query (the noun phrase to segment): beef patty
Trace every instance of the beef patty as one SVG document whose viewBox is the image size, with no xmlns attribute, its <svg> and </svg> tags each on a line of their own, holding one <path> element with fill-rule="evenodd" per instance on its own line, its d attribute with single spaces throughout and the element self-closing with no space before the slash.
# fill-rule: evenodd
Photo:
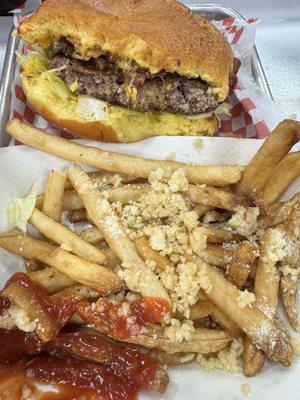
<svg viewBox="0 0 300 400">
<path fill-rule="evenodd" d="M 84 94 L 115 104 L 127 107 L 134 110 L 141 111 L 157 110 L 180 114 L 190 115 L 212 111 L 217 108 L 219 102 L 215 95 L 208 93 L 208 84 L 198 79 L 189 79 L 174 73 L 169 73 L 162 71 L 156 74 L 152 74 L 147 70 L 139 67 L 136 63 L 132 62 L 121 69 L 117 58 L 105 55 L 85 61 L 73 58 L 74 48 L 66 39 L 63 39 L 50 49 L 49 53 L 52 57 L 51 64 L 52 68 L 66 67 L 59 72 L 59 77 L 65 81 L 69 87 L 73 82 L 77 83 L 75 93 Z M 231 76 L 231 83 L 234 84 L 237 68 Z"/>
</svg>

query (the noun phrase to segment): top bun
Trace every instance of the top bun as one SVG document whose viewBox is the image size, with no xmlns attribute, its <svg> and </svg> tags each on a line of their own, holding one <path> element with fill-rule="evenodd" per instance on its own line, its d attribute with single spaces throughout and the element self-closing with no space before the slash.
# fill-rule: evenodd
<svg viewBox="0 0 300 400">
<path fill-rule="evenodd" d="M 99 56 L 105 52 L 118 56 L 129 61 L 134 61 L 142 67 L 149 69 L 151 73 L 156 73 L 162 70 L 191 78 L 200 78 L 211 86 L 211 91 L 216 94 L 220 102 L 224 101 L 228 93 L 228 85 L 229 75 L 233 67 L 233 56 L 229 45 L 220 32 L 210 23 L 205 19 L 193 13 L 185 6 L 174 0 L 46 0 L 33 15 L 24 21 L 19 28 L 19 32 L 26 42 L 39 45 L 45 48 L 57 41 L 63 36 L 68 38 L 74 45 L 77 58 L 86 59 Z"/>
</svg>

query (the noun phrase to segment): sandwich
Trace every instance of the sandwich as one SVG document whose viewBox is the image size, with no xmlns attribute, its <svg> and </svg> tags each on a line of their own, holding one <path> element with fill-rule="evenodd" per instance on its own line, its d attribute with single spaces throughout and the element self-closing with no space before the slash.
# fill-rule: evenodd
<svg viewBox="0 0 300 400">
<path fill-rule="evenodd" d="M 237 63 L 233 56 L 229 45 L 220 32 L 207 20 L 193 13 L 185 6 L 174 0 L 45 0 L 33 15 L 23 21 L 18 31 L 26 43 L 34 50 L 25 57 L 19 56 L 23 69 L 22 76 L 23 89 L 31 106 L 43 117 L 54 124 L 79 136 L 101 141 L 118 142 L 132 142 L 159 135 L 214 135 L 218 125 L 218 114 L 224 109 L 223 103 L 236 80 Z"/>
</svg>

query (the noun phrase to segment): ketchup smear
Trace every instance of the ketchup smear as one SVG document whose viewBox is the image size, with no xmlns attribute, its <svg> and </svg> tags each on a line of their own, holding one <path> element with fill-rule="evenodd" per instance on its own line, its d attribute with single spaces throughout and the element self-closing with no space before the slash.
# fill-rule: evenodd
<svg viewBox="0 0 300 400">
<path fill-rule="evenodd" d="M 125 315 L 122 310 L 122 303 L 115 304 L 106 299 L 101 298 L 93 305 L 86 301 L 81 301 L 75 305 L 75 310 L 86 322 L 94 324 L 95 326 L 100 325 L 107 332 L 119 339 L 125 339 L 131 336 L 140 334 L 147 323 L 152 323 L 161 322 L 164 316 L 170 311 L 170 307 L 168 303 L 162 299 L 140 297 L 140 299 L 130 304 L 130 309 Z"/>
<path fill-rule="evenodd" d="M 106 366 L 111 373 L 116 376 L 124 379 L 132 385 L 140 389 L 148 389 L 150 384 L 154 379 L 159 363 L 151 357 L 142 353 L 137 349 L 132 346 L 128 347 L 118 345 L 100 336 L 91 335 L 82 331 L 70 333 L 63 333 L 59 335 L 49 345 L 64 353 L 70 354 L 77 357 L 99 363 Z"/>
<path fill-rule="evenodd" d="M 6 381 L 11 380 L 12 387 L 16 388 L 18 381 L 35 391 L 38 383 L 45 382 L 57 385 L 59 391 L 64 393 L 58 399 L 97 399 L 96 393 L 100 395 L 101 400 L 131 400 L 136 399 L 136 395 L 139 389 L 150 389 L 159 366 L 158 362 L 147 355 L 143 354 L 133 347 L 126 348 L 113 343 L 102 337 L 89 334 L 83 331 L 79 331 L 68 333 L 61 333 L 52 341 L 43 345 L 34 333 L 27 333 L 17 330 L 6 330 L 0 329 L 0 361 L 11 363 L 0 365 L 0 399 L 3 388 L 7 389 Z M 56 399 L 53 394 L 47 394 L 41 399 Z M 17 399 L 22 397 L 13 397 Z"/>
</svg>

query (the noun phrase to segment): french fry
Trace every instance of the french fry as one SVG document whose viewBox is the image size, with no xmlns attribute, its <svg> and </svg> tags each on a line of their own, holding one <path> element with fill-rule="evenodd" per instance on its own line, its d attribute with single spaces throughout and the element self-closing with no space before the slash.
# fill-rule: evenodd
<svg viewBox="0 0 300 400">
<path fill-rule="evenodd" d="M 103 240 L 104 240 L 104 236 L 102 234 L 99 230 L 99 229 L 95 227 L 91 227 L 86 229 L 81 232 L 80 237 L 89 243 L 97 243 Z"/>
<path fill-rule="evenodd" d="M 51 254 L 49 262 L 52 267 L 74 280 L 82 284 L 90 287 L 100 293 L 103 297 L 110 293 L 115 292 L 124 288 L 124 281 L 113 271 L 103 266 L 85 260 L 75 256 L 59 248 Z"/>
<path fill-rule="evenodd" d="M 202 224 L 201 227 L 203 231 L 203 234 L 205 234 L 207 238 L 207 242 L 215 244 L 219 244 L 233 242 L 240 242 L 244 237 L 232 231 L 227 230 L 216 226 Z"/>
<path fill-rule="evenodd" d="M 294 179 L 296 179 L 300 174 L 300 151 L 294 152 L 287 155 L 278 163 L 274 169 L 270 178 L 267 182 L 263 190 L 262 197 L 266 205 L 274 203 L 284 192 Z"/>
<path fill-rule="evenodd" d="M 135 246 L 136 249 L 140 257 L 145 261 L 148 259 L 154 261 L 159 269 L 164 270 L 168 265 L 170 266 L 171 264 L 169 259 L 165 256 L 164 257 L 160 255 L 157 251 L 153 250 L 149 244 L 148 240 L 144 237 L 139 237 L 141 238 L 136 238 L 134 242 Z"/>
<path fill-rule="evenodd" d="M 271 228 L 283 223 L 289 218 L 291 214 L 297 213 L 300 208 L 300 193 L 296 193 L 291 199 L 282 202 L 278 202 L 270 205 L 266 210 L 266 215 L 262 217 L 259 221 L 261 226 L 265 228 Z"/>
<path fill-rule="evenodd" d="M 298 287 L 296 279 L 292 279 L 292 275 L 284 275 L 283 273 L 281 274 L 280 283 L 281 295 L 285 311 L 291 324 L 295 331 L 300 331 L 300 322 L 297 314 L 297 295 Z"/>
<path fill-rule="evenodd" d="M 132 175 L 119 173 L 115 173 L 108 171 L 96 171 L 88 173 L 89 177 L 91 177 L 94 183 L 94 185 L 100 189 L 104 189 L 108 185 L 124 184 L 136 182 L 140 181 L 141 180 L 137 177 Z M 67 179 L 66 184 L 66 190 L 69 189 L 73 189 L 73 187 L 69 179 Z"/>
<path fill-rule="evenodd" d="M 279 279 L 279 274 L 276 265 L 276 258 L 274 259 L 271 253 L 274 246 L 272 238 L 274 231 L 271 229 L 267 229 L 262 238 L 260 250 L 261 254 L 258 261 L 254 286 L 254 291 L 256 298 L 256 305 L 272 320 L 274 317 L 278 301 Z M 248 337 L 244 342 L 243 347 L 243 371 L 245 376 L 252 376 L 258 373 L 262 369 L 264 362 L 264 353 L 254 345 Z"/>
<path fill-rule="evenodd" d="M 165 336 L 163 327 L 155 326 L 147 326 L 147 333 L 128 337 L 124 341 L 149 348 L 163 350 L 169 354 L 178 353 L 192 353 L 207 354 L 219 351 L 225 348 L 232 340 L 232 338 L 228 332 L 219 329 L 197 328 L 193 334 L 190 341 L 175 342 L 170 340 Z M 115 338 L 107 331 L 107 327 L 102 324 L 101 325 L 97 324 L 95 330 L 106 334 L 110 337 Z M 116 339 L 122 341 L 122 339 Z"/>
<path fill-rule="evenodd" d="M 215 208 L 219 208 L 231 211 L 235 210 L 236 207 L 240 206 L 247 207 L 253 205 L 251 199 L 245 196 L 237 194 L 224 190 L 218 188 L 201 185 L 200 186 L 194 185 L 189 185 L 187 195 L 190 200 L 195 204 L 199 204 L 209 206 Z"/>
<path fill-rule="evenodd" d="M 99 335 L 100 334 L 92 334 L 91 331 L 81 330 L 74 333 L 63 333 L 56 337 L 51 343 L 49 347 L 50 349 L 57 349 L 66 354 L 70 354 L 76 357 L 89 360 L 102 365 L 113 366 L 115 363 L 115 356 L 119 357 L 128 351 L 127 356 L 130 352 L 130 349 L 125 348 L 119 343 Z M 167 371 L 158 366 L 155 375 L 149 384 L 149 388 L 152 388 L 160 393 L 164 393 L 168 384 L 168 378 Z M 146 359 L 140 361 L 136 360 L 136 367 L 140 373 L 147 373 Z M 126 363 L 118 366 L 121 373 L 126 376 L 128 373 L 128 367 Z M 133 357 L 136 356 L 136 350 L 134 350 Z M 139 382 L 139 377 L 137 376 L 137 382 Z"/>
<path fill-rule="evenodd" d="M 202 298 L 196 304 L 191 307 L 191 311 L 190 318 L 191 320 L 195 320 L 209 316 L 218 324 L 224 329 L 230 333 L 232 337 L 240 338 L 242 334 L 241 331 L 237 325 L 222 311 L 213 303 L 209 300 L 205 294 L 201 291 Z"/>
<path fill-rule="evenodd" d="M 267 138 L 263 144 L 244 171 L 241 179 L 237 186 L 237 192 L 244 193 L 250 195 L 260 195 L 270 177 L 278 163 L 287 155 L 293 145 L 299 140 L 300 134 L 300 123 L 293 120 L 283 120 Z"/>
<path fill-rule="evenodd" d="M 142 194 L 146 193 L 149 189 L 149 185 L 144 183 L 138 183 L 136 184 L 130 184 L 126 185 L 116 188 L 111 188 L 101 189 L 102 192 L 105 193 L 105 196 L 109 202 L 114 202 L 119 201 L 123 204 L 127 204 L 130 202 L 138 200 Z M 76 191 L 72 190 L 66 190 L 63 197 L 62 203 L 62 207 L 63 211 L 71 211 L 80 210 L 84 208 L 84 206 L 81 200 Z M 37 204 L 39 209 L 44 198 L 44 194 L 37 197 Z"/>
<path fill-rule="evenodd" d="M 38 321 L 35 328 L 35 332 L 44 343 L 52 339 L 55 334 L 57 334 L 57 325 L 53 321 L 49 314 L 45 312 L 37 297 L 33 294 L 31 292 L 28 288 L 21 284 L 17 283 L 13 283 L 3 290 L 2 295 L 8 298 L 16 305 L 20 308 L 25 311 L 28 316 L 30 321 Z"/>
<path fill-rule="evenodd" d="M 223 268 L 231 262 L 234 252 L 233 250 L 224 248 L 221 246 L 214 244 L 208 243 L 207 246 L 206 250 L 203 255 L 204 260 L 209 264 L 215 266 Z"/>
<path fill-rule="evenodd" d="M 242 241 L 238 246 L 231 262 L 227 268 L 226 274 L 226 278 L 233 284 L 240 289 L 244 286 L 249 276 L 251 267 L 255 259 L 258 255 L 258 247 L 255 243 L 251 243 L 247 241 Z"/>
<path fill-rule="evenodd" d="M 262 350 L 258 350 L 257 346 L 252 342 L 250 338 L 246 336 L 244 339 L 243 344 L 243 374 L 247 377 L 251 377 L 255 375 L 259 372 L 261 371 L 265 362 L 265 355 L 263 351 Z"/>
<path fill-rule="evenodd" d="M 68 251 L 70 251 L 79 257 L 92 262 L 102 264 L 105 260 L 105 256 L 101 250 L 87 242 L 61 224 L 48 217 L 37 209 L 35 208 L 29 220 L 29 222 L 33 225 L 44 235 L 53 241 L 68 248 Z"/>
<path fill-rule="evenodd" d="M 68 215 L 68 219 L 71 223 L 75 223 L 88 221 L 89 218 L 85 209 L 83 207 L 82 209 L 71 211 L 69 211 Z"/>
<path fill-rule="evenodd" d="M 190 308 L 190 316 L 189 318 L 193 321 L 203 318 L 204 318 L 210 315 L 210 302 L 205 300 L 200 300 Z"/>
<path fill-rule="evenodd" d="M 156 276 L 151 270 L 147 269 L 143 262 L 137 253 L 134 245 L 127 235 L 126 232 L 119 219 L 108 202 L 98 189 L 94 188 L 91 180 L 88 176 L 79 166 L 74 165 L 69 167 L 68 172 L 69 178 L 80 197 L 90 217 L 101 232 L 112 250 L 121 261 L 127 264 L 132 273 L 139 272 L 143 280 L 147 275 L 147 285 L 130 282 L 129 288 L 134 291 L 140 291 L 145 297 L 157 297 L 165 300 L 171 305 L 169 296 L 161 283 Z"/>
<path fill-rule="evenodd" d="M 199 218 L 203 217 L 207 212 L 213 210 L 213 207 L 204 205 L 202 204 L 196 204 L 194 208 L 194 210 L 197 214 Z"/>
<path fill-rule="evenodd" d="M 30 258 L 32 259 L 24 259 L 24 265 L 26 272 L 32 272 L 41 270 L 45 268 L 45 265 L 37 260 Z"/>
<path fill-rule="evenodd" d="M 43 241 L 33 238 L 32 236 L 21 233 L 20 231 L 15 230 L 10 232 L 0 233 L 0 246 L 5 249 L 11 252 L 22 256 L 25 258 L 33 258 L 45 264 L 49 265 L 49 258 L 51 254 L 55 249 L 55 247 Z"/>
<path fill-rule="evenodd" d="M 46 268 L 38 271 L 28 272 L 28 276 L 29 276 L 31 280 L 40 284 L 46 289 L 49 294 L 53 294 L 61 291 L 67 288 L 76 284 L 74 280 L 63 274 L 51 267 Z"/>
<path fill-rule="evenodd" d="M 170 366 L 175 366 L 179 365 L 188 364 L 196 361 L 196 354 L 192 353 L 174 353 L 170 354 L 162 350 L 152 349 L 148 354 L 159 362 L 160 364 Z"/>
<path fill-rule="evenodd" d="M 207 297 L 221 310 L 226 314 L 230 316 L 235 323 L 243 330 L 246 335 L 250 337 L 255 344 L 266 353 L 270 358 L 281 362 L 287 366 L 291 364 L 292 354 L 292 349 L 289 337 L 286 332 L 282 331 L 276 324 L 263 314 L 261 310 L 254 306 L 247 306 L 241 308 L 238 301 L 239 295 L 238 289 L 228 281 L 214 268 L 208 265 L 202 263 L 200 267 L 203 269 L 203 273 L 209 283 L 209 288 L 206 292 Z"/>
<path fill-rule="evenodd" d="M 56 171 L 51 171 L 47 180 L 43 201 L 42 210 L 44 214 L 58 222 L 62 221 L 61 220 L 62 210 L 62 201 L 64 194 L 66 179 L 66 174 Z"/>
<path fill-rule="evenodd" d="M 146 159 L 105 151 L 95 147 L 85 146 L 60 137 L 49 135 L 38 129 L 25 124 L 16 119 L 12 119 L 6 126 L 7 131 L 15 138 L 23 143 L 49 153 L 51 153 L 71 161 L 114 172 L 130 174 L 143 178 L 148 178 L 151 171 L 155 171 L 159 168 L 168 168 L 172 173 L 182 167 L 191 183 L 198 183 L 216 186 L 225 186 L 236 183 L 240 180 L 243 168 L 236 166 L 195 165 L 179 163 L 179 162 L 163 160 L 162 161 Z"/>
<path fill-rule="evenodd" d="M 78 284 L 75 284 L 56 293 L 51 296 L 51 300 L 63 299 L 67 298 L 66 299 L 70 300 L 71 299 L 73 303 L 79 302 L 79 301 L 88 299 L 89 300 L 97 300 L 99 297 L 99 293 L 86 286 Z"/>
</svg>

